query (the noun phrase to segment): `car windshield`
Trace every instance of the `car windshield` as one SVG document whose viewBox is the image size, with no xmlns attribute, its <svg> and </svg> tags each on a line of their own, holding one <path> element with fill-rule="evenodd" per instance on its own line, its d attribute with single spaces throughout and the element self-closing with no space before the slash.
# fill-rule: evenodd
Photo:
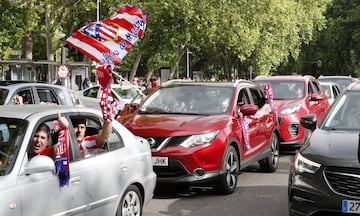
<svg viewBox="0 0 360 216">
<path fill-rule="evenodd" d="M 0 176 L 7 175 L 11 171 L 16 159 L 21 144 L 28 124 L 25 120 L 9 118 L 0 118 Z"/>
<path fill-rule="evenodd" d="M 276 100 L 290 100 L 302 98 L 304 97 L 305 87 L 305 83 L 304 81 L 290 80 L 255 80 L 256 83 L 262 88 L 264 88 L 265 84 L 268 83 L 272 86 L 273 92 L 273 99 Z"/>
<path fill-rule="evenodd" d="M 351 84 L 352 83 L 352 79 L 350 78 L 319 78 L 320 81 L 327 82 L 333 82 L 339 85 L 340 88 L 342 89 Z"/>
<path fill-rule="evenodd" d="M 336 130 L 360 130 L 360 92 L 353 91 L 353 92 L 349 91 L 336 101 L 338 102 L 332 107 L 328 114 L 327 118 L 325 119 L 323 124 L 325 128 Z"/>
<path fill-rule="evenodd" d="M 4 105 L 6 97 L 7 97 L 9 91 L 6 89 L 4 89 L 0 88 L 0 105 Z"/>
<path fill-rule="evenodd" d="M 135 87 L 125 88 L 120 87 L 118 88 L 113 88 L 113 89 L 121 98 L 126 99 L 130 99 L 134 98 L 137 94 L 136 89 Z"/>
<path fill-rule="evenodd" d="M 234 87 L 207 86 L 205 85 L 182 85 L 178 86 L 174 85 L 170 85 L 159 89 L 148 97 L 139 109 L 139 113 L 158 114 L 196 114 L 200 115 L 221 114 L 228 112 L 232 103 Z"/>
</svg>

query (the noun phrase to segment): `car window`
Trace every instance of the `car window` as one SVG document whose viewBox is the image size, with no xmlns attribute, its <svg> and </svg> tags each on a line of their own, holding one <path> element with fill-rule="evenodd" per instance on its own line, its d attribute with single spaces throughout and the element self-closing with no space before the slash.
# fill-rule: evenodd
<svg viewBox="0 0 360 216">
<path fill-rule="evenodd" d="M 241 89 L 239 94 L 238 97 L 237 105 L 240 105 L 241 106 L 245 104 L 250 104 L 250 100 L 248 94 L 246 90 L 246 88 L 242 88 L 244 89 Z"/>
<path fill-rule="evenodd" d="M 21 119 L 7 118 L 0 118 L 0 129 L 2 137 L 2 141 L 0 143 L 0 176 L 6 175 L 10 173 L 17 157 L 21 144 L 23 140 L 26 129 L 29 123 Z"/>
<path fill-rule="evenodd" d="M 264 94 L 262 94 L 262 93 L 259 89 L 255 88 L 250 88 L 249 91 L 250 89 L 251 96 L 255 105 L 257 105 L 259 109 L 264 106 L 266 100 Z"/>
<path fill-rule="evenodd" d="M 101 148 L 96 147 L 94 137 L 98 134 L 102 127 L 102 123 L 97 117 L 93 116 L 71 116 L 70 119 L 73 124 L 80 119 L 84 120 L 85 123 L 86 121 L 86 131 L 85 135 L 86 143 L 78 144 L 81 156 L 81 159 L 86 159 L 90 157 L 93 157 L 106 152 L 115 150 L 124 147 L 124 142 L 120 134 L 113 129 L 108 139 L 106 145 Z M 87 144 L 88 148 L 84 148 Z M 84 145 L 81 148 L 80 145 Z"/>
<path fill-rule="evenodd" d="M 98 93 L 99 89 L 99 87 L 97 86 L 93 87 L 87 89 L 83 92 L 83 96 L 94 98 L 97 98 Z"/>
<path fill-rule="evenodd" d="M 31 89 L 22 89 L 24 90 L 17 91 L 13 97 L 13 100 L 15 96 L 17 96 L 21 97 L 22 103 L 23 104 L 35 104 L 35 102 L 33 94 Z M 12 101 L 13 104 L 17 104 L 17 102 L 16 101 Z"/>
<path fill-rule="evenodd" d="M 313 92 L 311 93 L 321 94 L 321 88 L 317 82 L 313 80 L 310 81 L 312 87 L 314 88 L 312 88 Z"/>
<path fill-rule="evenodd" d="M 42 88 L 38 88 L 37 91 L 39 98 L 40 103 L 53 104 L 57 104 L 59 105 L 60 103 L 57 98 L 55 93 L 50 89 Z"/>
</svg>

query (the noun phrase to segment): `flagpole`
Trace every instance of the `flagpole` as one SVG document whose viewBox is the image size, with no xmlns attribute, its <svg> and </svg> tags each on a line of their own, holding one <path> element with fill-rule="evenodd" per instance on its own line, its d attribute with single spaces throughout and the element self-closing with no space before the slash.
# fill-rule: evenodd
<svg viewBox="0 0 360 216">
<path fill-rule="evenodd" d="M 100 14 L 100 0 L 97 0 L 97 23 L 99 21 L 100 17 L 99 18 Z"/>
</svg>

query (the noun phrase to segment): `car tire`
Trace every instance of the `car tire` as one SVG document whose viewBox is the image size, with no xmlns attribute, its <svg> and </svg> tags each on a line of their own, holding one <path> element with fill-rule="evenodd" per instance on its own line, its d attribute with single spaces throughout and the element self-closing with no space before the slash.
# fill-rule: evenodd
<svg viewBox="0 0 360 216">
<path fill-rule="evenodd" d="M 279 158 L 280 148 L 279 139 L 276 133 L 273 133 L 271 139 L 270 144 L 270 148 L 271 152 L 269 156 L 268 157 L 264 159 L 259 161 L 260 169 L 263 172 L 272 172 L 276 171 L 277 168 L 279 163 Z"/>
<path fill-rule="evenodd" d="M 239 171 L 239 158 L 237 152 L 233 146 L 229 146 L 226 151 L 225 154 L 222 166 L 222 173 L 223 173 L 220 177 L 215 186 L 215 190 L 220 194 L 224 194 L 224 195 L 233 193 L 236 187 Z"/>
<path fill-rule="evenodd" d="M 142 196 L 139 189 L 135 185 L 131 185 L 125 192 L 121 199 L 121 200 L 118 207 L 116 216 L 125 216 L 129 215 L 140 216 L 142 215 L 143 205 L 143 201 Z"/>
</svg>

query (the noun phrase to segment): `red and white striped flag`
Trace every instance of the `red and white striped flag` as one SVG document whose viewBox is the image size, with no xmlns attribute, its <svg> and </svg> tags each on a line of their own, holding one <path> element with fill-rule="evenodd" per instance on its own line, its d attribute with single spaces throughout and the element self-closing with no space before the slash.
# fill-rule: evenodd
<svg viewBox="0 0 360 216">
<path fill-rule="evenodd" d="M 109 64 L 116 65 L 120 63 L 138 40 L 142 37 L 146 27 L 146 12 L 135 6 L 123 5 L 114 15 L 107 19 L 97 22 L 93 22 L 72 33 L 65 41 L 67 43 L 87 56 L 99 64 Z"/>
</svg>

